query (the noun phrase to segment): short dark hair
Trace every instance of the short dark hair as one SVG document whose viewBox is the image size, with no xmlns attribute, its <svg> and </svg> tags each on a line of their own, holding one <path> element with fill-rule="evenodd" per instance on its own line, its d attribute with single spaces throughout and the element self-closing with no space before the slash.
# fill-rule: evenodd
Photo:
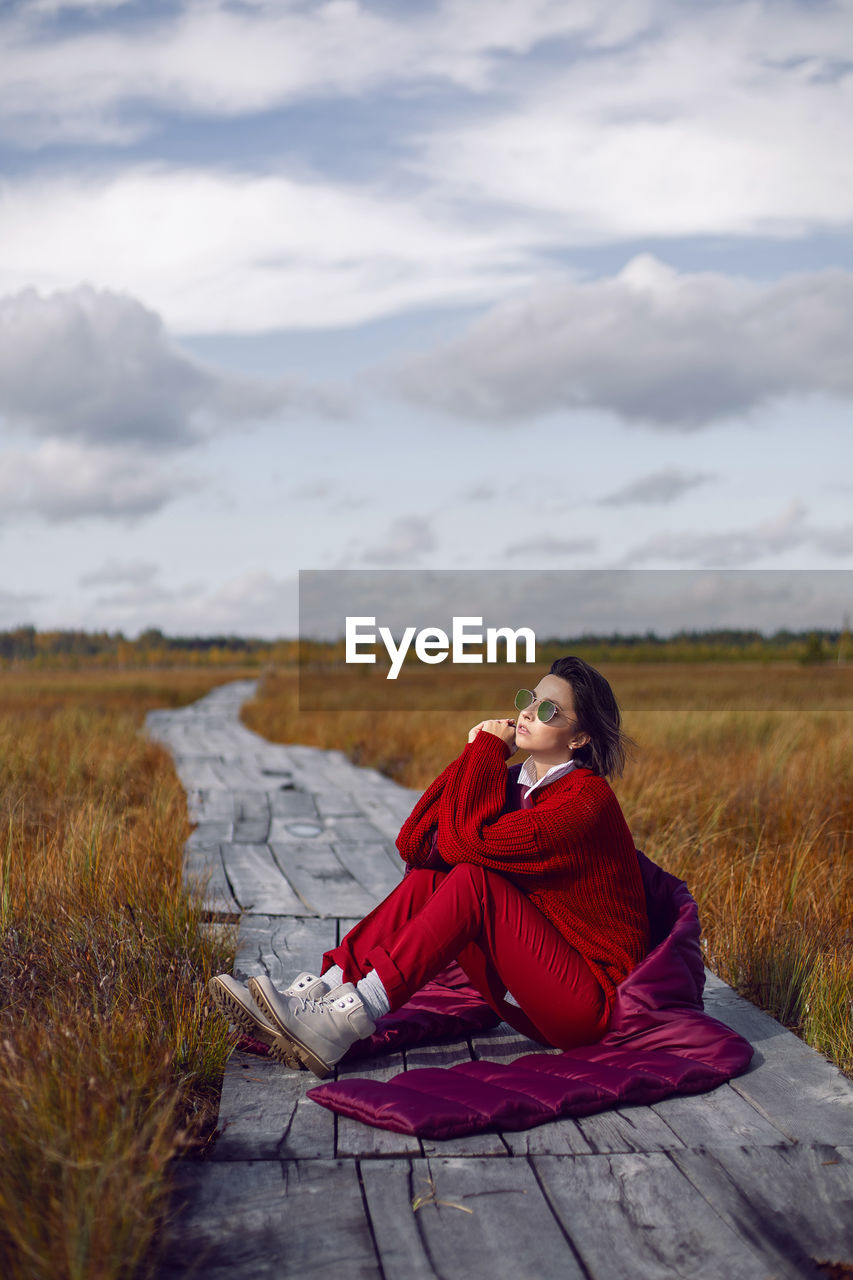
<svg viewBox="0 0 853 1280">
<path fill-rule="evenodd" d="M 609 777 L 622 774 L 627 754 L 626 747 L 630 742 L 621 730 L 621 714 L 610 684 L 602 674 L 579 657 L 567 656 L 554 660 L 549 673 L 568 682 L 572 687 L 576 721 L 580 730 L 589 735 L 590 742 L 574 750 L 573 758 L 599 775 Z"/>
</svg>

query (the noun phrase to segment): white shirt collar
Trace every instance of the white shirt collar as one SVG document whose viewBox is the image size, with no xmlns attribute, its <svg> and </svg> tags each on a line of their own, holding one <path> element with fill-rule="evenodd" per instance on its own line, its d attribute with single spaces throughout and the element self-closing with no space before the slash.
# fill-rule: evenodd
<svg viewBox="0 0 853 1280">
<path fill-rule="evenodd" d="M 537 780 L 534 766 L 529 756 L 522 764 L 518 777 L 519 784 L 526 788 L 523 798 L 526 799 L 534 790 L 548 782 L 553 781 L 579 766 L 573 759 L 551 767 L 542 778 Z"/>
</svg>

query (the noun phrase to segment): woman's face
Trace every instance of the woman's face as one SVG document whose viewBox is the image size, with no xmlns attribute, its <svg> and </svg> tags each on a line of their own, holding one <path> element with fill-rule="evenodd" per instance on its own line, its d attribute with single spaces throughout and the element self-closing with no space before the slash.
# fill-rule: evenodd
<svg viewBox="0 0 853 1280">
<path fill-rule="evenodd" d="M 547 762 L 549 766 L 567 761 L 571 758 L 573 751 L 589 741 L 589 736 L 579 729 L 575 719 L 575 707 L 572 687 L 570 683 L 556 676 L 549 674 L 541 678 L 533 690 L 537 700 L 529 707 L 517 713 L 516 736 L 517 747 L 528 751 L 543 763 Z M 537 713 L 540 702 L 546 698 L 557 705 L 558 710 L 551 720 L 545 723 L 539 720 Z"/>
</svg>

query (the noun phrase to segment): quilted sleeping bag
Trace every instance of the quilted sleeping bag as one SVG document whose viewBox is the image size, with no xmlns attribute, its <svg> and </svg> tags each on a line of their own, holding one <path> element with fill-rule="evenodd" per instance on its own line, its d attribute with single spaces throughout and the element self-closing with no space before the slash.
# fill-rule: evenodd
<svg viewBox="0 0 853 1280">
<path fill-rule="evenodd" d="M 651 950 L 620 985 L 606 1034 L 599 1042 L 560 1053 L 529 1053 L 508 1064 L 477 1060 L 450 1067 L 407 1070 L 384 1082 L 350 1076 L 310 1088 L 308 1096 L 329 1109 L 382 1128 L 429 1138 L 447 1138 L 489 1130 L 523 1130 L 561 1117 L 585 1115 L 624 1104 L 651 1104 L 671 1094 L 703 1093 L 746 1070 L 752 1056 L 752 1046 L 737 1033 L 702 1011 L 704 972 L 697 905 L 685 883 L 660 868 L 638 851 L 652 928 Z M 426 986 L 403 1007 L 379 1020 L 374 1036 L 353 1046 L 346 1059 L 392 1051 L 439 1038 L 462 1038 L 497 1023 L 497 1016 L 465 980 L 457 966 Z"/>
</svg>

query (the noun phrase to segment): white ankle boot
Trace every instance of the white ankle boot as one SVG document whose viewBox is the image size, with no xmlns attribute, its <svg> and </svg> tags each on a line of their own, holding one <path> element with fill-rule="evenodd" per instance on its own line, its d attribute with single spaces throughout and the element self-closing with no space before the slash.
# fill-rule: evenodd
<svg viewBox="0 0 853 1280">
<path fill-rule="evenodd" d="M 268 978 L 249 978 L 249 991 L 264 1015 L 280 1034 L 280 1039 L 320 1078 L 326 1077 L 355 1041 L 369 1036 L 375 1029 L 375 1023 L 366 1011 L 355 985 L 347 983 L 319 998 L 308 996 L 296 996 L 278 992 Z"/>
<path fill-rule="evenodd" d="M 247 1034 L 267 1045 L 271 1055 L 292 1069 L 300 1070 L 304 1069 L 302 1061 L 289 1045 L 285 1048 L 282 1044 L 278 1029 L 267 1020 L 247 987 L 229 974 L 221 974 L 210 978 L 208 985 L 208 991 L 219 1009 L 236 1025 Z M 288 996 L 317 999 L 328 993 L 328 987 L 324 980 L 308 972 L 302 972 L 284 993 Z"/>
</svg>

